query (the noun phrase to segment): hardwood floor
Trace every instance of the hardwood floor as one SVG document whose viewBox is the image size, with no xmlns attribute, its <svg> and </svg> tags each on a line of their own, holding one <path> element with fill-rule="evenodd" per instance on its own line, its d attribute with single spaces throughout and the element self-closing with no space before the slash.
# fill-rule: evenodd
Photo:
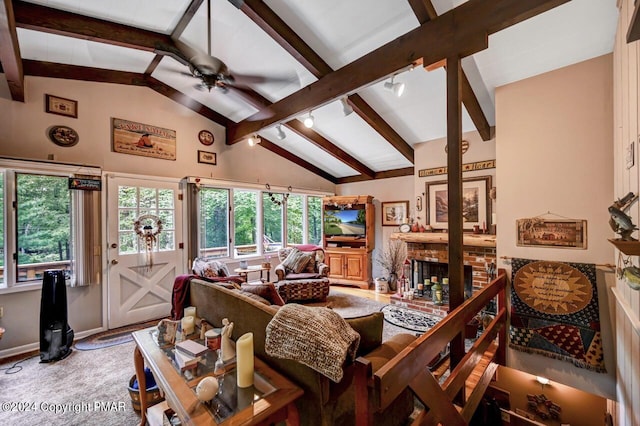
<svg viewBox="0 0 640 426">
<path fill-rule="evenodd" d="M 380 293 L 376 293 L 374 290 L 362 289 L 356 287 L 336 284 L 332 284 L 331 287 L 333 290 L 349 294 L 356 296 L 367 298 L 373 300 L 383 303 L 390 303 L 390 299 L 391 293 L 384 294 Z"/>
</svg>

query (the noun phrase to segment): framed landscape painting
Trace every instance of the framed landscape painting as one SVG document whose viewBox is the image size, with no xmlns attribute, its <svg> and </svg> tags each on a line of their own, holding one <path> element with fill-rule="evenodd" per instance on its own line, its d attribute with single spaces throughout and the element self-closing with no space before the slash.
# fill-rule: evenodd
<svg viewBox="0 0 640 426">
<path fill-rule="evenodd" d="M 397 226 L 408 222 L 409 201 L 395 201 L 393 202 L 382 202 L 382 226 Z"/>
<path fill-rule="evenodd" d="M 476 177 L 463 179 L 462 199 L 463 227 L 464 231 L 472 231 L 475 225 L 481 229 L 485 228 L 490 224 L 489 219 L 491 216 L 491 207 L 489 195 L 489 191 L 491 188 L 491 176 Z M 448 229 L 448 190 L 447 181 L 426 182 L 427 206 L 427 224 L 431 225 L 434 229 Z"/>
</svg>

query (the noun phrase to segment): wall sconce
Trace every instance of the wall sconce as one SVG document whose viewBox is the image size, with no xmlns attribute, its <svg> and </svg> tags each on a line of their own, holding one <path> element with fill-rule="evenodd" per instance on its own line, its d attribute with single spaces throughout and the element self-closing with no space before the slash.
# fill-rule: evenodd
<svg viewBox="0 0 640 426">
<path fill-rule="evenodd" d="M 416 201 L 416 211 L 422 211 L 422 196 L 417 196 Z"/>
</svg>

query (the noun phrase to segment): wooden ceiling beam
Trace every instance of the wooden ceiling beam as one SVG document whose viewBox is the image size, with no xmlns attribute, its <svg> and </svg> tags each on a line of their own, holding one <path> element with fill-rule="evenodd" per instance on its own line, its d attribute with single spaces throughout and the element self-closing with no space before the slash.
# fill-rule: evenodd
<svg viewBox="0 0 640 426">
<path fill-rule="evenodd" d="M 246 0 L 240 9 L 275 41 L 316 77 L 320 78 L 335 71 L 317 53 L 262 0 Z M 352 94 L 347 99 L 357 114 L 406 158 L 412 163 L 414 162 L 414 149 L 365 101 L 359 94 Z"/>
<path fill-rule="evenodd" d="M 298 120 L 294 119 L 284 123 L 286 127 L 303 137 L 304 137 L 312 143 L 337 159 L 341 161 L 350 167 L 366 176 L 371 177 L 375 176 L 375 172 L 355 158 L 317 133 L 306 127 Z"/>
<path fill-rule="evenodd" d="M 19 48 L 16 29 L 14 10 L 11 0 L 4 0 L 0 6 L 0 60 L 8 84 L 12 99 L 15 101 L 25 102 L 24 76 L 23 65 Z"/>
<path fill-rule="evenodd" d="M 261 140 L 258 145 L 286 159 L 311 172 L 335 184 L 337 183 L 338 179 L 334 176 L 316 166 L 297 156 L 288 151 L 276 144 L 265 138 L 260 136 Z"/>
<path fill-rule="evenodd" d="M 148 87 L 160 94 L 186 107 L 204 117 L 225 127 L 233 123 L 231 120 L 201 104 L 191 98 L 150 76 L 138 73 L 111 70 L 64 64 L 30 60 L 24 60 L 24 68 L 25 74 L 34 76 L 108 83 Z"/>
<path fill-rule="evenodd" d="M 152 52 L 171 56 L 182 63 L 186 63 L 186 60 L 171 38 L 167 35 L 90 17 L 17 0 L 13 2 L 17 27 L 54 34 L 113 45 L 134 49 Z"/>
<path fill-rule="evenodd" d="M 487 48 L 489 35 L 567 2 L 567 0 L 470 0 L 469 1 L 384 45 L 275 103 L 268 107 L 268 111 L 262 110 L 229 128 L 227 134 L 227 142 L 232 143 L 275 123 L 287 121 L 308 111 L 313 108 L 317 108 L 358 89 L 384 79 L 401 69 L 406 68 L 421 57 L 424 63 L 433 63 L 455 54 L 459 57 L 465 57 Z"/>
<path fill-rule="evenodd" d="M 383 179 L 406 176 L 413 176 L 415 172 L 415 167 L 406 167 L 408 168 L 403 168 L 384 171 L 380 172 L 376 172 L 373 177 L 368 177 L 363 175 L 343 177 L 344 178 L 338 178 L 336 184 L 352 183 L 372 180 Z"/>
<path fill-rule="evenodd" d="M 492 131 L 487 119 L 464 71 L 462 71 L 461 79 L 462 95 L 462 101 L 469 115 L 482 139 L 486 141 L 492 139 Z M 420 23 L 423 24 L 438 17 L 437 13 L 433 5 L 431 0 L 408 0 L 414 12 Z M 435 63 L 426 65 L 425 70 L 430 71 L 446 65 L 446 58 Z"/>
</svg>

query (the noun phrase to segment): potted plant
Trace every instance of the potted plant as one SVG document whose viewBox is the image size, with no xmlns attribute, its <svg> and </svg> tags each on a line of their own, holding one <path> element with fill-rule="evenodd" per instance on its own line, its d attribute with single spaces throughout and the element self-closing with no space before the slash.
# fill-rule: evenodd
<svg viewBox="0 0 640 426">
<path fill-rule="evenodd" d="M 399 240 L 389 240 L 385 249 L 376 259 L 377 263 L 387 272 L 387 280 L 390 291 L 397 291 L 397 280 L 399 272 L 402 270 L 404 261 L 407 255 L 405 242 Z"/>
</svg>

